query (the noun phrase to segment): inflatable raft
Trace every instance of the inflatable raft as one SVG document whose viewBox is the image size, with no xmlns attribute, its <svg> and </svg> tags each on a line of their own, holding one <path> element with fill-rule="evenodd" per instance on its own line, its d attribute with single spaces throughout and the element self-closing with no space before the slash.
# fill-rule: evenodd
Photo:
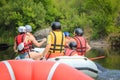
<svg viewBox="0 0 120 80">
<path fill-rule="evenodd" d="M 84 56 L 62 56 L 54 58 L 49 58 L 48 61 L 52 61 L 62 63 L 64 63 L 70 66 L 71 66 L 76 69 L 83 72 L 89 76 L 95 78 L 97 77 L 98 73 L 101 73 L 102 71 L 98 69 L 97 65 L 92 61 L 86 57 Z M 45 48 L 34 48 L 33 50 L 39 53 L 40 51 L 40 53 L 43 52 Z"/>
<path fill-rule="evenodd" d="M 51 58 L 47 60 L 49 61 L 53 61 L 61 63 L 64 63 L 75 68 L 76 69 L 83 72 L 88 75 L 94 78 L 95 78 L 99 75 L 97 74 L 102 72 L 99 68 L 98 70 L 98 66 L 91 60 L 84 56 L 59 56 L 61 57 Z M 34 48 L 34 51 L 39 52 L 43 52 L 45 48 Z"/>
<path fill-rule="evenodd" d="M 25 60 L 10 60 L 6 61 L 1 61 L 0 64 L 0 80 L 93 80 L 92 78 L 73 68 L 67 65 L 61 63 L 48 61 L 41 61 Z"/>
<path fill-rule="evenodd" d="M 51 58 L 47 60 L 49 61 L 53 61 L 61 63 L 64 63 L 75 68 L 76 69 L 83 72 L 88 75 L 94 78 L 96 78 L 99 72 L 100 73 L 101 72 L 98 68 L 96 64 L 94 62 L 83 56 L 59 56 L 61 57 Z"/>
</svg>

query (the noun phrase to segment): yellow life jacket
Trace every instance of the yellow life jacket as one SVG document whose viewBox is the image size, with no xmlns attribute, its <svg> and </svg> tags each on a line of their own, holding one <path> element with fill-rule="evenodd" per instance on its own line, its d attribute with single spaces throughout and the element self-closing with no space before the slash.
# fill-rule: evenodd
<svg viewBox="0 0 120 80">
<path fill-rule="evenodd" d="M 51 44 L 50 53 L 62 53 L 64 50 L 65 42 L 65 38 L 64 34 L 60 31 L 52 31 L 51 33 L 50 31 L 51 39 Z"/>
</svg>

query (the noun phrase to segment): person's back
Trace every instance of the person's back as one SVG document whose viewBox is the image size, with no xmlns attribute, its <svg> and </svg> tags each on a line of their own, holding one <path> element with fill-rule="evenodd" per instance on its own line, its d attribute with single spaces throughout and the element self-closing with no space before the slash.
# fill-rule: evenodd
<svg viewBox="0 0 120 80">
<path fill-rule="evenodd" d="M 26 31 L 26 33 L 29 37 L 29 41 L 30 39 L 29 44 L 31 47 L 32 49 L 33 45 L 34 45 L 38 47 L 40 47 L 46 40 L 46 38 L 43 38 L 42 42 L 39 43 L 35 38 L 33 34 L 31 33 L 32 31 L 32 27 L 29 25 L 25 25 Z"/>
<path fill-rule="evenodd" d="M 25 25 L 26 30 L 26 34 L 30 37 L 33 37 L 34 38 L 33 34 L 31 33 L 32 31 L 32 27 L 29 25 Z M 32 41 L 29 41 L 28 43 L 31 49 L 33 48 L 33 44 Z"/>
<path fill-rule="evenodd" d="M 50 58 L 58 56 L 63 56 L 64 55 L 63 51 L 64 53 L 65 38 L 65 37 L 62 31 L 61 30 L 61 26 L 59 22 L 53 22 L 51 26 L 52 30 L 48 36 L 47 45 L 43 53 L 44 54 L 46 58 Z"/>
<path fill-rule="evenodd" d="M 77 47 L 76 51 L 78 52 L 78 55 L 80 55 L 84 56 L 86 53 L 87 50 L 88 52 L 91 48 L 88 43 L 87 41 L 83 36 L 83 30 L 80 28 L 76 28 L 74 31 L 74 39 L 71 39 L 77 43 Z"/>
<path fill-rule="evenodd" d="M 78 55 L 78 54 L 76 50 L 77 46 L 77 43 L 75 42 L 70 42 L 68 46 L 69 47 L 65 49 L 65 56 L 74 56 Z"/>
</svg>

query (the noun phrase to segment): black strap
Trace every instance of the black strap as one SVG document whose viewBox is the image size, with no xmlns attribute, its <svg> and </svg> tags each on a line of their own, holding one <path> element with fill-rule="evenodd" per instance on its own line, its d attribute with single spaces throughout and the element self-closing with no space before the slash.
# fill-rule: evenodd
<svg viewBox="0 0 120 80">
<path fill-rule="evenodd" d="M 51 53 L 51 51 L 49 51 L 49 54 L 46 59 L 48 59 L 50 57 Z"/>
<path fill-rule="evenodd" d="M 63 45 L 58 44 L 54 45 L 56 44 L 51 44 L 51 46 L 65 46 Z"/>
<path fill-rule="evenodd" d="M 63 39 L 64 41 L 63 33 L 61 31 L 62 35 L 62 38 L 60 48 L 60 53 L 61 53 L 63 49 L 62 50 L 63 44 Z"/>
<path fill-rule="evenodd" d="M 77 38 L 80 43 L 81 47 L 80 48 L 83 55 L 83 53 L 82 44 L 80 39 L 76 36 L 76 40 Z"/>
<path fill-rule="evenodd" d="M 60 51 L 62 49 L 56 49 L 50 48 L 50 50 L 55 50 Z M 62 50 L 64 50 L 63 48 Z"/>
<path fill-rule="evenodd" d="M 52 32 L 54 36 L 54 44 L 53 47 L 54 45 L 53 54 L 55 52 L 56 46 L 56 36 L 54 32 L 52 30 Z"/>
</svg>

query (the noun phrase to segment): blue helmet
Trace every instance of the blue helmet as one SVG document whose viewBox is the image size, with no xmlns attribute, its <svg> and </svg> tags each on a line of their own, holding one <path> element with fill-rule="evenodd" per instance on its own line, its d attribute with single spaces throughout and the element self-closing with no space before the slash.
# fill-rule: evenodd
<svg viewBox="0 0 120 80">
<path fill-rule="evenodd" d="M 68 32 L 64 32 L 64 34 L 66 37 L 71 35 L 70 34 L 69 32 Z"/>
</svg>

